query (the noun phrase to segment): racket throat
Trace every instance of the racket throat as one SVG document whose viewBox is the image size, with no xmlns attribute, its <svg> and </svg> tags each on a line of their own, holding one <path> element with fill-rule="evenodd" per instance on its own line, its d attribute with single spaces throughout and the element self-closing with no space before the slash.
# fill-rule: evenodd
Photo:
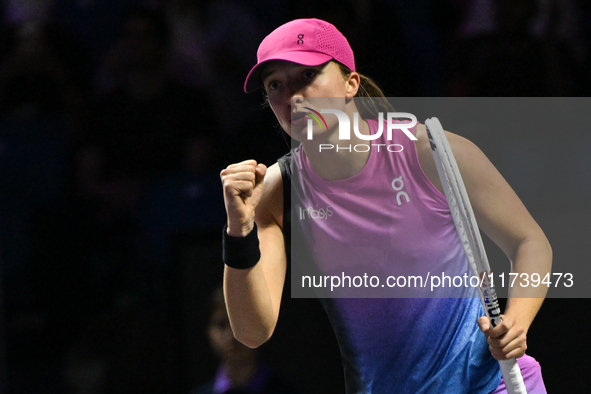
<svg viewBox="0 0 591 394">
<path fill-rule="evenodd" d="M 498 300 L 496 298 L 493 303 L 487 305 L 486 308 L 486 312 L 489 319 L 493 328 L 500 324 L 502 320 L 501 313 Z"/>
</svg>

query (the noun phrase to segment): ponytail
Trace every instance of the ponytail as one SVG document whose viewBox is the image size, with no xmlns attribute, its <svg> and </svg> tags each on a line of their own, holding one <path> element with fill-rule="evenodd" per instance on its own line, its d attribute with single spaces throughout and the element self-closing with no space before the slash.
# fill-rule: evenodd
<svg viewBox="0 0 591 394">
<path fill-rule="evenodd" d="M 370 78 L 359 73 L 360 79 L 360 85 L 355 97 L 360 99 L 355 101 L 362 118 L 367 119 L 377 118 L 380 112 L 394 112 L 394 109 L 387 99 L 381 88 Z M 341 72 L 344 77 L 348 77 L 352 71 L 346 66 L 338 62 Z"/>
</svg>

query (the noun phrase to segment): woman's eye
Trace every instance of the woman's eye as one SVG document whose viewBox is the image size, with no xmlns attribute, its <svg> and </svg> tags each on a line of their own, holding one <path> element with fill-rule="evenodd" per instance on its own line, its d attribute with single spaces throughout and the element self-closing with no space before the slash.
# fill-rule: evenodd
<svg viewBox="0 0 591 394">
<path fill-rule="evenodd" d="M 311 69 L 309 70 L 304 71 L 303 76 L 304 79 L 310 79 L 314 77 L 317 73 L 316 70 Z"/>
<path fill-rule="evenodd" d="M 267 90 L 274 90 L 278 88 L 278 82 L 277 82 L 273 81 L 275 82 L 270 82 L 267 86 Z"/>
</svg>

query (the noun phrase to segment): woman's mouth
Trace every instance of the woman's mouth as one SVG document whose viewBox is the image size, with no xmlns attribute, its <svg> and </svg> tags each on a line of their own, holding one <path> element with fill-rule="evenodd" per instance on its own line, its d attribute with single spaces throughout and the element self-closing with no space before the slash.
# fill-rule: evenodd
<svg viewBox="0 0 591 394">
<path fill-rule="evenodd" d="M 291 124 L 296 126 L 305 125 L 306 122 L 309 117 L 307 113 L 305 112 L 301 112 L 297 111 L 299 112 L 292 112 L 291 115 Z"/>
</svg>

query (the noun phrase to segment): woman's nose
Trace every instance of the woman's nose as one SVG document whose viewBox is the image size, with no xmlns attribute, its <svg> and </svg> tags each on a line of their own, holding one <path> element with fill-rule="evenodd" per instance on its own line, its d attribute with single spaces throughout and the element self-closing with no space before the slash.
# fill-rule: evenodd
<svg viewBox="0 0 591 394">
<path fill-rule="evenodd" d="M 288 82 L 288 89 L 289 93 L 292 98 L 298 98 L 301 100 L 303 100 L 304 95 L 307 85 L 297 80 L 293 80 Z"/>
<path fill-rule="evenodd" d="M 303 95 L 298 93 L 299 94 L 293 94 L 291 97 L 291 104 L 294 105 L 300 104 L 304 102 L 304 98 Z"/>
</svg>

